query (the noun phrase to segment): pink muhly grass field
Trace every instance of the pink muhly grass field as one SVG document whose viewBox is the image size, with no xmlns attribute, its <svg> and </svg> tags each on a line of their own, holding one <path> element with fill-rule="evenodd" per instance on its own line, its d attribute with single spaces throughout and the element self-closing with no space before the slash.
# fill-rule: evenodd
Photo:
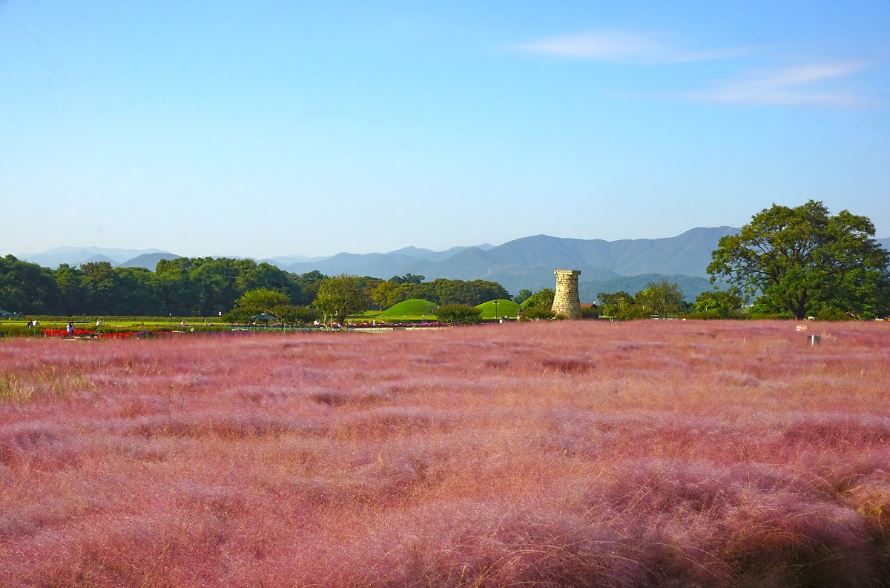
<svg viewBox="0 0 890 588">
<path fill-rule="evenodd" d="M 393 333 L 212 336 L 97 342 L 17 339 L 0 341 L 0 585 L 119 586 L 264 585 L 607 585 L 880 586 L 890 582 L 890 324 L 810 323 L 808 333 L 795 332 L 795 323 L 660 321 L 621 323 L 586 321 L 507 325 Z M 811 348 L 805 334 L 822 334 L 822 345 Z"/>
</svg>

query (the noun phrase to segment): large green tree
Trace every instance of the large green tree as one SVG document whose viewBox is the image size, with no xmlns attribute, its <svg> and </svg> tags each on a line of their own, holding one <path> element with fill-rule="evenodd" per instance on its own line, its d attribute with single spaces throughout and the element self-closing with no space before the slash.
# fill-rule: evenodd
<svg viewBox="0 0 890 588">
<path fill-rule="evenodd" d="M 292 300 L 297 304 L 307 305 L 311 303 L 314 299 L 319 285 L 327 276 L 316 270 L 297 276 L 292 275 L 295 286 L 299 289 L 299 293 L 295 296 L 291 295 Z"/>
<path fill-rule="evenodd" d="M 234 307 L 231 312 L 226 315 L 229 320 L 246 320 L 252 316 L 265 312 L 274 312 L 273 308 L 290 305 L 290 301 L 287 296 L 282 292 L 266 288 L 260 288 L 245 292 L 236 301 Z"/>
<path fill-rule="evenodd" d="M 789 313 L 800 319 L 827 307 L 858 315 L 878 313 L 888 281 L 888 254 L 874 239 L 875 229 L 870 219 L 843 210 L 833 217 L 823 203 L 811 200 L 797 207 L 774 205 L 756 214 L 737 234 L 722 237 L 708 267 L 712 282 L 722 278 L 749 295 L 758 296 L 758 305 Z"/>
<path fill-rule="evenodd" d="M 677 284 L 666 280 L 648 283 L 645 288 L 637 293 L 634 298 L 635 303 L 648 314 L 663 317 L 681 312 L 684 302 L 684 295 Z"/>
<path fill-rule="evenodd" d="M 341 323 L 351 314 L 367 309 L 367 297 L 362 278 L 346 275 L 325 278 L 319 283 L 314 305 L 323 315 L 325 322 L 334 321 Z"/>
<path fill-rule="evenodd" d="M 388 308 L 408 298 L 407 293 L 410 288 L 407 284 L 390 280 L 381 282 L 372 290 L 370 295 L 373 303 L 382 309 Z"/>
<path fill-rule="evenodd" d="M 294 325 L 310 323 L 317 318 L 318 312 L 305 306 L 292 305 L 287 295 L 283 292 L 267 288 L 258 288 L 244 293 L 236 300 L 234 308 L 225 315 L 226 320 L 234 322 L 250 322 L 254 316 L 266 313 L 270 313 L 284 323 Z"/>
<path fill-rule="evenodd" d="M 627 317 L 628 311 L 635 305 L 634 296 L 624 290 L 612 293 L 600 292 L 597 296 L 597 300 L 601 316 L 606 317 L 623 319 Z"/>
</svg>

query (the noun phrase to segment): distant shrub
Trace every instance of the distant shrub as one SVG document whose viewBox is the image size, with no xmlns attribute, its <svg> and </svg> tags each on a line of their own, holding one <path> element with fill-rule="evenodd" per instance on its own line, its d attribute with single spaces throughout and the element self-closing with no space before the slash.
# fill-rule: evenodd
<svg viewBox="0 0 890 588">
<path fill-rule="evenodd" d="M 521 316 L 521 320 L 549 320 L 557 318 L 550 308 L 546 306 L 534 306 L 526 309 Z"/>
<path fill-rule="evenodd" d="M 789 312 L 758 312 L 753 310 L 748 313 L 748 318 L 754 320 L 791 320 L 793 317 Z"/>
<path fill-rule="evenodd" d="M 600 314 L 598 308 L 588 307 L 582 307 L 581 312 L 582 318 L 587 319 L 595 319 L 599 318 Z"/>
<path fill-rule="evenodd" d="M 438 319 L 442 322 L 449 324 L 472 324 L 480 322 L 481 310 L 472 306 L 460 304 L 447 304 L 439 307 L 436 312 Z"/>
<path fill-rule="evenodd" d="M 715 314 L 717 317 L 728 318 L 733 311 L 736 311 L 742 307 L 743 301 L 739 292 L 735 290 L 725 291 L 713 290 L 703 292 L 698 295 L 693 305 L 694 311 L 698 313 Z"/>
<path fill-rule="evenodd" d="M 708 311 L 691 311 L 682 314 L 682 317 L 691 320 L 724 320 L 728 319 L 733 320 L 748 320 L 753 317 L 743 310 L 734 310 L 725 315 L 719 311 L 713 310 Z"/>
<path fill-rule="evenodd" d="M 622 320 L 649 319 L 653 313 L 643 305 L 633 304 L 619 310 L 614 314 L 614 318 Z"/>
<path fill-rule="evenodd" d="M 302 325 L 310 323 L 320 317 L 320 313 L 316 309 L 309 307 L 293 305 L 284 303 L 267 307 L 259 311 L 237 308 L 222 317 L 228 322 L 237 323 L 244 323 L 251 322 L 253 316 L 261 314 L 268 314 L 274 318 L 273 322 L 278 323 L 283 323 L 291 325 Z"/>
<path fill-rule="evenodd" d="M 825 306 L 814 312 L 815 318 L 819 320 L 833 321 L 846 320 L 874 319 L 874 315 L 870 313 L 864 313 L 860 315 L 834 307 L 829 306 Z"/>
<path fill-rule="evenodd" d="M 304 325 L 312 322 L 320 317 L 320 313 L 315 309 L 310 307 L 293 305 L 288 304 L 273 307 L 271 310 L 281 317 L 284 322 L 295 325 Z"/>
</svg>

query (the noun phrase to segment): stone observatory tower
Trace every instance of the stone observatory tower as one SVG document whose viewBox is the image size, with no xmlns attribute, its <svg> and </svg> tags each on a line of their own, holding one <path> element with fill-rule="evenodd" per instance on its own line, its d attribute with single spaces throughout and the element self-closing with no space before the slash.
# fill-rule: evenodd
<svg viewBox="0 0 890 588">
<path fill-rule="evenodd" d="M 578 283 L 580 270 L 556 269 L 554 272 L 556 276 L 556 280 L 554 300 L 552 307 L 552 312 L 557 315 L 560 315 L 567 319 L 582 319 Z"/>
</svg>

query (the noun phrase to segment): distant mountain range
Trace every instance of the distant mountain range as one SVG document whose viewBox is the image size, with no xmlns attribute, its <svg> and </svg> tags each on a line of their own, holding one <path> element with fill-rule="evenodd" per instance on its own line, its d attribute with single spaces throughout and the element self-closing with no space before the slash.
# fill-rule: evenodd
<svg viewBox="0 0 890 588">
<path fill-rule="evenodd" d="M 695 228 L 674 237 L 651 239 L 630 239 L 611 241 L 596 239 L 571 239 L 540 235 L 521 238 L 496 246 L 486 244 L 469 247 L 454 247 L 444 251 L 407 247 L 386 253 L 357 254 L 344 252 L 328 257 L 309 258 L 297 255 L 262 259 L 294 274 L 317 270 L 327 275 L 344 274 L 366 275 L 384 278 L 411 273 L 423 275 L 427 278 L 482 279 L 497 281 L 513 293 L 523 288 L 535 290 L 553 285 L 553 269 L 560 267 L 581 270 L 580 285 L 582 300 L 592 300 L 598 292 L 626 291 L 636 292 L 650 282 L 665 279 L 677 282 L 689 299 L 710 288 L 706 268 L 721 236 L 737 233 L 737 228 L 725 227 Z M 27 260 L 52 268 L 64 263 L 74 266 L 93 261 L 106 261 L 120 267 L 142 267 L 153 270 L 159 260 L 177 258 L 175 254 L 155 249 L 148 250 L 60 247 L 39 254 L 22 256 Z M 878 241 L 890 251 L 890 237 Z"/>
<path fill-rule="evenodd" d="M 599 291 L 613 291 L 619 289 L 638 290 L 651 281 L 666 277 L 678 282 L 689 297 L 709 288 L 706 267 L 720 237 L 735 233 L 737 229 L 729 227 L 693 229 L 675 237 L 656 239 L 641 239 L 610 241 L 561 238 L 543 235 L 521 238 L 496 246 L 454 248 L 444 252 L 429 252 L 412 248 L 385 253 L 360 254 L 342 253 L 323 260 L 294 263 L 286 266 L 287 270 L 297 273 L 318 270 L 326 274 L 346 273 L 387 277 L 409 273 L 421 274 L 428 278 L 485 279 L 499 282 L 513 293 L 525 287 L 534 290 L 553 285 L 553 269 L 562 267 L 582 270 L 580 281 L 582 298 L 590 299 Z"/>
<path fill-rule="evenodd" d="M 143 253 L 118 265 L 121 267 L 140 267 L 154 271 L 159 261 L 164 260 L 176 259 L 180 256 L 167 252 L 160 251 L 156 252 Z"/>
<path fill-rule="evenodd" d="M 149 249 L 145 250 L 113 248 L 87 247 L 57 247 L 37 254 L 23 255 L 22 259 L 50 268 L 56 268 L 62 264 L 67 264 L 73 267 L 92 262 L 108 262 L 115 266 L 132 267 L 144 267 L 154 270 L 158 260 L 162 258 L 175 258 L 179 256 L 157 249 Z M 146 264 L 151 263 L 151 265 L 143 265 L 143 259 Z"/>
</svg>

